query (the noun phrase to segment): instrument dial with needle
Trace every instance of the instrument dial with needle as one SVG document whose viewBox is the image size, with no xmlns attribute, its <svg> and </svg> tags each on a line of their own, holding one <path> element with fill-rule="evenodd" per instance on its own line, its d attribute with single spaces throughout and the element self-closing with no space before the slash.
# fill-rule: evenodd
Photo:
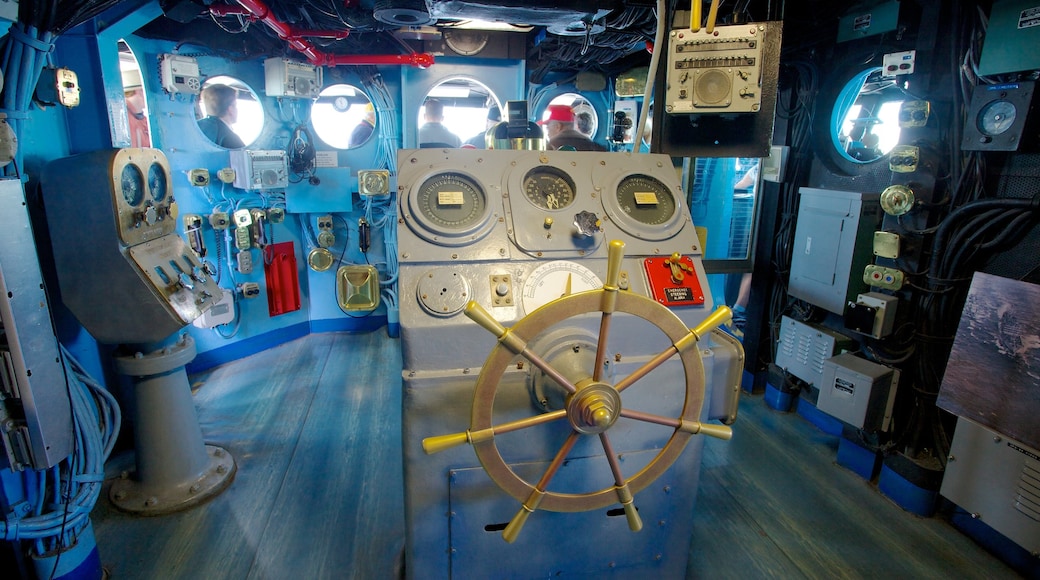
<svg viewBox="0 0 1040 580">
<path fill-rule="evenodd" d="M 603 283 L 594 272 L 586 267 L 577 263 L 568 261 L 553 261 L 541 265 L 534 269 L 525 281 L 523 287 L 522 300 L 525 311 L 529 313 L 549 302 L 570 294 L 601 288 Z"/>
<path fill-rule="evenodd" d="M 573 181 L 565 172 L 553 167 L 538 167 L 528 172 L 523 181 L 523 186 L 527 199 L 536 206 L 543 209 L 556 210 L 568 207 L 575 200 L 575 187 Z"/>
</svg>

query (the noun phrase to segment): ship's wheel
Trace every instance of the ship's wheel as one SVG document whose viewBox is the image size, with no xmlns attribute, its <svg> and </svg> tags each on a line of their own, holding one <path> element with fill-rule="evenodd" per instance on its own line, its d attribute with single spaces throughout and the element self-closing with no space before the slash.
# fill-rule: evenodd
<svg viewBox="0 0 1040 580">
<path fill-rule="evenodd" d="M 535 310 L 507 330 L 476 302 L 468 302 L 466 315 L 499 338 L 482 368 L 475 387 L 470 429 L 465 432 L 426 438 L 422 443 L 426 453 L 433 453 L 470 442 L 485 470 L 501 489 L 523 503 L 521 508 L 502 533 L 507 543 L 515 540 L 528 517 L 537 509 L 560 512 L 589 511 L 620 503 L 624 509 L 631 530 L 638 531 L 643 527 L 632 498 L 666 471 L 680 455 L 691 435 L 701 433 L 727 440 L 733 435 L 729 426 L 699 423 L 706 382 L 697 340 L 732 317 L 729 307 L 722 306 L 691 330 L 668 308 L 643 295 L 619 291 L 618 282 L 625 243 L 613 240 L 609 246 L 607 279 L 601 289 L 564 296 Z M 493 421 L 493 406 L 499 382 L 518 354 L 550 377 L 568 393 L 562 409 L 496 425 Z M 602 312 L 593 374 L 577 381 L 569 380 L 542 357 L 528 349 L 528 341 L 566 319 L 597 311 Z M 613 313 L 624 312 L 650 322 L 668 337 L 672 345 L 617 383 L 603 381 L 602 372 Z M 540 479 L 532 484 L 512 471 L 497 448 L 495 436 L 565 419 L 572 430 Z M 674 356 L 679 356 L 684 368 L 685 392 L 683 407 L 675 418 L 622 408 L 621 393 Z M 613 486 L 586 493 L 559 493 L 548 491 L 548 486 L 581 436 L 599 437 L 614 480 Z M 673 434 L 652 460 L 638 472 L 625 478 L 608 433 L 620 417 L 673 428 Z"/>
</svg>

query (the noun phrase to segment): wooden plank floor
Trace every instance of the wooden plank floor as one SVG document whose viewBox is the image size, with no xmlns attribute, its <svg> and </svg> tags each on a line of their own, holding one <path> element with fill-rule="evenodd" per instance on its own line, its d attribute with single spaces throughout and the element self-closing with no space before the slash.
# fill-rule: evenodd
<svg viewBox="0 0 1040 580">
<path fill-rule="evenodd" d="M 204 440 L 227 448 L 235 456 L 239 470 L 229 490 L 192 511 L 144 519 L 118 512 L 102 497 L 92 516 L 103 565 L 118 579 L 192 578 L 307 579 L 323 578 L 394 579 L 399 573 L 404 531 L 400 425 L 400 344 L 379 331 L 361 335 L 332 333 L 312 335 L 192 377 Z M 1012 571 L 939 518 L 923 519 L 902 511 L 859 477 L 834 464 L 837 441 L 797 416 L 770 412 L 759 397 L 746 397 L 731 441 L 706 440 L 688 578 L 715 578 L 996 578 L 1015 577 Z M 133 464 L 128 452 L 111 460 L 106 472 L 111 479 Z"/>
</svg>

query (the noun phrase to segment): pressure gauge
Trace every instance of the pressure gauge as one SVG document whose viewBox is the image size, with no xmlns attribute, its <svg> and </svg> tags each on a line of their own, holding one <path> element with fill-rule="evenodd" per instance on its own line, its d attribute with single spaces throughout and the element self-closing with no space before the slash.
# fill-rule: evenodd
<svg viewBox="0 0 1040 580">
<path fill-rule="evenodd" d="M 609 218 L 625 232 L 640 239 L 651 241 L 669 239 L 679 232 L 685 224 L 674 192 L 659 179 L 645 174 L 630 174 L 622 177 L 615 183 L 614 194 L 603 195 L 603 204 Z"/>
<path fill-rule="evenodd" d="M 524 282 L 523 287 L 522 299 L 524 308 L 527 313 L 532 312 L 543 305 L 567 295 L 589 290 L 602 288 L 602 282 L 596 274 L 583 265 L 569 261 L 553 261 L 541 265 L 534 269 Z"/>
<path fill-rule="evenodd" d="M 139 167 L 133 164 L 127 163 L 121 172 L 120 185 L 121 192 L 124 200 L 129 206 L 136 207 L 142 202 L 145 189 L 144 177 Z"/>
<path fill-rule="evenodd" d="M 1009 130 L 1013 125 L 1017 115 L 1017 110 L 1014 104 L 1005 100 L 998 100 L 990 103 L 983 107 L 977 118 L 978 129 L 983 134 L 989 136 L 997 136 Z"/>
<path fill-rule="evenodd" d="M 662 225 L 672 218 L 676 211 L 676 205 L 675 200 L 668 188 L 655 178 L 643 175 L 633 175 L 622 180 L 617 189 L 616 194 L 617 203 L 622 211 L 636 221 L 648 225 Z"/>
<path fill-rule="evenodd" d="M 152 163 L 148 170 L 148 187 L 152 198 L 157 202 L 163 201 L 167 195 L 168 191 L 168 182 L 165 169 L 160 163 Z"/>
<path fill-rule="evenodd" d="M 457 246 L 473 242 L 487 233 L 493 225 L 485 191 L 473 177 L 459 172 L 444 172 L 428 177 L 419 187 L 409 191 L 408 204 L 413 219 L 408 223 L 418 235 L 436 244 Z"/>
<path fill-rule="evenodd" d="M 569 176 L 561 170 L 551 167 L 538 167 L 528 172 L 524 179 L 523 186 L 527 199 L 537 207 L 550 210 L 557 210 L 567 208 L 575 200 L 575 185 Z"/>
<path fill-rule="evenodd" d="M 336 111 L 340 112 L 344 112 L 348 110 L 350 106 L 349 99 L 345 96 L 336 96 L 333 100 L 333 106 Z"/>
</svg>

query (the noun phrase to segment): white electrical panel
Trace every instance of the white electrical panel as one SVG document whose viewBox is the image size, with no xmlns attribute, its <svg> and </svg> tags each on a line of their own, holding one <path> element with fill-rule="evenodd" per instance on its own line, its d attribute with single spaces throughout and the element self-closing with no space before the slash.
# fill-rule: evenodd
<svg viewBox="0 0 1040 580">
<path fill-rule="evenodd" d="M 817 405 L 818 409 L 848 424 L 872 432 L 889 430 L 897 386 L 900 374 L 898 370 L 863 359 L 851 353 L 844 353 L 824 361 L 823 375 Z"/>
<path fill-rule="evenodd" d="M 159 57 L 160 69 L 160 78 L 163 89 L 169 93 L 176 93 L 199 94 L 201 90 L 201 76 L 197 60 L 193 57 L 169 54 L 164 54 Z"/>
<path fill-rule="evenodd" d="M 264 61 L 265 71 L 265 92 L 268 97 L 288 97 L 316 99 L 319 95 L 323 82 L 323 68 L 308 64 L 297 62 L 282 58 L 270 58 Z"/>
<path fill-rule="evenodd" d="M 230 150 L 230 163 L 235 173 L 233 185 L 239 188 L 249 190 L 280 189 L 286 188 L 288 184 L 288 166 L 286 152 L 281 150 Z"/>
<path fill-rule="evenodd" d="M 705 27 L 697 31 L 681 29 L 671 31 L 668 56 L 666 99 L 666 112 L 673 114 L 708 113 L 744 113 L 757 112 L 761 107 L 762 89 L 761 85 L 764 27 L 751 24 L 716 27 L 710 34 Z"/>
</svg>

